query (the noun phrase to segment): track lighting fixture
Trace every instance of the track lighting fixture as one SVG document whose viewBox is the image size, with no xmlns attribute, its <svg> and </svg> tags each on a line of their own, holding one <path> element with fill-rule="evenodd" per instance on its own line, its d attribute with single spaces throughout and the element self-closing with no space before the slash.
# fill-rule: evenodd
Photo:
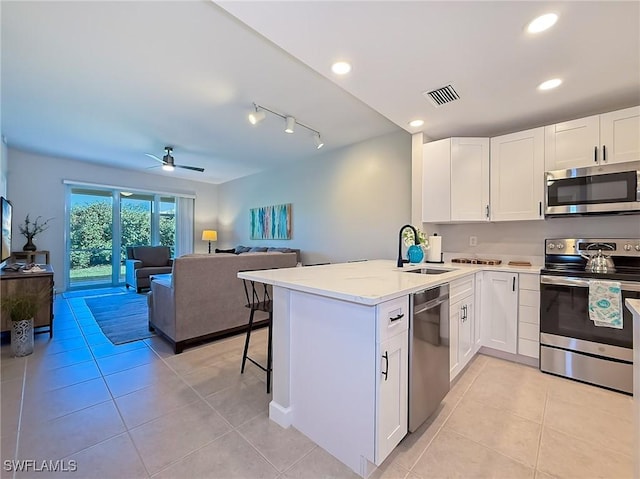
<svg viewBox="0 0 640 479">
<path fill-rule="evenodd" d="M 285 119 L 286 124 L 284 132 L 288 133 L 293 133 L 294 131 L 296 121 L 294 117 L 288 116 Z"/>
<path fill-rule="evenodd" d="M 317 149 L 323 148 L 324 144 L 322 141 L 319 133 L 314 133 L 314 139 Z"/>
<path fill-rule="evenodd" d="M 280 117 L 285 120 L 285 133 L 293 133 L 296 125 L 298 125 L 312 132 L 316 148 L 319 149 L 323 147 L 324 143 L 321 139 L 320 132 L 300 122 L 294 117 L 289 115 L 285 115 L 264 107 L 253 102 L 254 110 L 248 116 L 249 121 L 252 125 L 256 125 L 264 119 L 266 115 L 265 112 L 268 112 Z"/>
<path fill-rule="evenodd" d="M 266 116 L 265 112 L 263 110 L 259 110 L 257 105 L 254 104 L 255 108 L 255 111 L 249 114 L 249 122 L 253 125 L 255 125 L 261 122 Z"/>
</svg>

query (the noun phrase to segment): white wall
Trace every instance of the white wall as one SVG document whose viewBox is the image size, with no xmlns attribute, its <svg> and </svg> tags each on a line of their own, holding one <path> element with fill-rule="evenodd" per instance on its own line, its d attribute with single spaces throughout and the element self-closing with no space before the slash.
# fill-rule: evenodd
<svg viewBox="0 0 640 479">
<path fill-rule="evenodd" d="M 218 212 L 218 186 L 210 184 L 146 173 L 102 166 L 90 163 L 29 153 L 9 148 L 8 153 L 7 188 L 7 197 L 13 204 L 13 221 L 12 250 L 21 250 L 26 240 L 18 231 L 18 226 L 23 223 L 27 213 L 33 219 L 38 216 L 54 219 L 50 222 L 50 228 L 36 237 L 34 241 L 39 249 L 50 250 L 51 262 L 55 272 L 56 289 L 61 292 L 66 289 L 63 272 L 65 248 L 65 186 L 62 180 L 70 180 L 91 183 L 120 186 L 124 189 L 137 189 L 188 194 L 195 194 L 195 225 L 194 232 L 195 252 L 206 252 L 208 245 L 200 240 L 202 229 L 216 229 Z"/>
<path fill-rule="evenodd" d="M 409 221 L 411 208 L 411 136 L 402 131 L 356 144 L 295 165 L 250 176 L 220 185 L 219 228 L 223 239 L 217 247 L 232 247 L 239 244 L 295 247 L 302 249 L 303 263 L 336 262 L 360 259 L 384 258 L 393 259 L 397 254 L 399 228 Z M 250 241 L 249 236 L 249 212 L 251 208 L 292 202 L 292 239 Z"/>
</svg>

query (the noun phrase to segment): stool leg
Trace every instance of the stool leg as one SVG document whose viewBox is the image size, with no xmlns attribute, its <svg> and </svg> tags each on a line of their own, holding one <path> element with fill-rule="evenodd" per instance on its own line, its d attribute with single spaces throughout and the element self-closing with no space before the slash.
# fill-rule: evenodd
<svg viewBox="0 0 640 479">
<path fill-rule="evenodd" d="M 271 389 L 272 360 L 272 314 L 270 311 L 269 315 L 268 334 L 268 340 L 267 363 L 267 372 L 266 370 L 267 378 L 267 394 L 269 394 Z"/>
<path fill-rule="evenodd" d="M 249 321 L 245 343 L 242 361 L 241 372 L 242 375 L 244 372 L 246 360 L 247 358 L 248 350 L 253 323 L 254 313 L 255 312 L 252 308 L 251 311 Z"/>
</svg>

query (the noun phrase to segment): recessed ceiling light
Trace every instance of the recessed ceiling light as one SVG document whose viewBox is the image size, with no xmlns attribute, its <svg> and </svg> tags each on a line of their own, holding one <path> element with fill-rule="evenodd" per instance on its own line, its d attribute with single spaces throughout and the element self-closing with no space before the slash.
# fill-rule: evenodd
<svg viewBox="0 0 640 479">
<path fill-rule="evenodd" d="M 548 90 L 553 89 L 557 87 L 562 83 L 562 79 L 551 79 L 540 84 L 538 87 L 539 90 Z"/>
<path fill-rule="evenodd" d="M 545 14 L 536 18 L 528 24 L 527 31 L 530 33 L 538 33 L 546 30 L 552 26 L 557 22 L 558 15 L 553 13 L 548 13 L 550 14 Z"/>
<path fill-rule="evenodd" d="M 409 125 L 412 127 L 419 127 L 423 125 L 424 124 L 424 120 L 417 119 L 409 122 Z"/>
<path fill-rule="evenodd" d="M 351 70 L 351 66 L 349 63 L 342 61 L 333 64 L 331 68 L 334 73 L 339 75 L 343 75 L 349 73 Z"/>
</svg>

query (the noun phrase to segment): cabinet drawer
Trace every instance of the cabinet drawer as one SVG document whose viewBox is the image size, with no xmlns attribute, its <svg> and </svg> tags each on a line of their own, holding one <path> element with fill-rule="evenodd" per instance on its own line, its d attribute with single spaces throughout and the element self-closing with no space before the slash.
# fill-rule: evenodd
<svg viewBox="0 0 640 479">
<path fill-rule="evenodd" d="M 525 339 L 539 341 L 539 328 L 537 325 L 529 323 L 519 323 L 519 339 Z"/>
<path fill-rule="evenodd" d="M 519 303 L 521 306 L 538 307 L 540 300 L 540 295 L 539 291 L 523 290 L 519 290 Z"/>
<path fill-rule="evenodd" d="M 539 325 L 539 308 L 537 305 L 532 307 L 533 306 L 525 306 L 521 305 L 519 308 L 519 323 L 523 323 L 534 324 L 537 328 Z"/>
<path fill-rule="evenodd" d="M 377 311 L 378 333 L 378 343 L 386 339 L 394 336 L 408 329 L 409 319 L 409 297 L 406 296 L 385 302 L 376 306 Z"/>
<path fill-rule="evenodd" d="M 539 342 L 520 338 L 518 341 L 518 354 L 535 358 L 539 358 Z"/>
<path fill-rule="evenodd" d="M 474 293 L 474 274 L 451 282 L 449 286 L 449 293 L 451 302 L 455 302 L 465 297 Z"/>
<path fill-rule="evenodd" d="M 520 290 L 530 290 L 539 291 L 540 278 L 538 274 L 534 274 L 520 273 L 519 278 L 519 286 Z"/>
</svg>

